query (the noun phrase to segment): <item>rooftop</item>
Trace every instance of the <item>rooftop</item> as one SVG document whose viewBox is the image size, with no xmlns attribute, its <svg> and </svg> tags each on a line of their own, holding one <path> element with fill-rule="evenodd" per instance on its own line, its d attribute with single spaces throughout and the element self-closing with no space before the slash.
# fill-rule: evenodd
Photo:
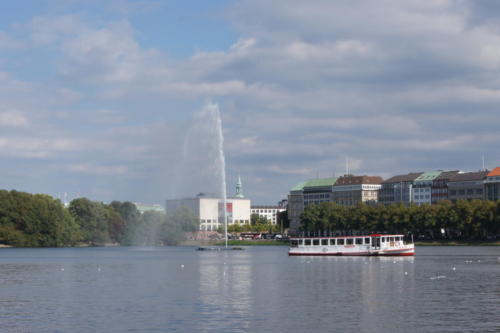
<svg viewBox="0 0 500 333">
<path fill-rule="evenodd" d="M 301 191 L 305 188 L 325 187 L 332 186 L 335 184 L 338 178 L 336 177 L 332 177 L 334 178 L 320 178 L 312 179 L 298 183 L 289 191 Z"/>
<path fill-rule="evenodd" d="M 477 172 L 468 172 L 456 174 L 450 181 L 451 182 L 472 181 L 483 180 L 487 175 L 490 171 L 479 171 Z"/>
<path fill-rule="evenodd" d="M 394 176 L 388 179 L 383 182 L 385 184 L 391 184 L 404 182 L 413 181 L 423 173 L 421 172 L 417 172 L 415 173 L 411 173 L 404 175 L 400 175 Z"/>
<path fill-rule="evenodd" d="M 294 186 L 290 191 L 301 191 L 304 187 L 304 186 L 307 182 L 305 181 L 303 181 L 299 183 Z"/>
<path fill-rule="evenodd" d="M 335 178 L 320 178 L 308 180 L 305 184 L 304 187 L 316 187 L 333 186 L 336 182 L 338 178 L 334 177 Z"/>
<path fill-rule="evenodd" d="M 422 174 L 415 179 L 415 181 L 431 181 L 437 178 L 442 172 L 443 171 L 429 171 L 431 172 L 426 172 Z"/>
<path fill-rule="evenodd" d="M 496 176 L 500 176 L 500 167 L 497 167 L 494 169 L 489 173 L 488 174 L 487 176 L 489 177 Z"/>
<path fill-rule="evenodd" d="M 363 184 L 380 184 L 384 181 L 381 177 L 377 176 L 361 176 L 345 175 L 347 176 L 340 177 L 336 183 L 335 185 L 338 186 L 344 185 Z"/>
<path fill-rule="evenodd" d="M 459 170 L 455 170 L 453 171 L 443 171 L 439 176 L 434 179 L 436 180 L 442 180 L 451 179 L 460 172 Z"/>
</svg>

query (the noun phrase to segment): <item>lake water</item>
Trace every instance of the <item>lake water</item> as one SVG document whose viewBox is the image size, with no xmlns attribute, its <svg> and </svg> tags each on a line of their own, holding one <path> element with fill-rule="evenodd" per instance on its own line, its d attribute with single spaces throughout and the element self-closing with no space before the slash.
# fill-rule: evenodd
<svg viewBox="0 0 500 333">
<path fill-rule="evenodd" d="M 280 332 L 500 332 L 500 247 L 417 247 L 417 255 L 413 258 L 341 257 L 287 257 L 287 247 L 250 247 L 240 251 L 201 252 L 192 247 L 150 248 L 0 249 L 0 332 Z"/>
</svg>

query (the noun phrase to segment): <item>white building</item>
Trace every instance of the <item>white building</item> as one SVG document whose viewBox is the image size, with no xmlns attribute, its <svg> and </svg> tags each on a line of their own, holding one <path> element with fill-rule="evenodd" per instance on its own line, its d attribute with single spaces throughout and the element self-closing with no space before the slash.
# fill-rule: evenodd
<svg viewBox="0 0 500 333">
<path fill-rule="evenodd" d="M 176 199 L 172 200 L 167 200 L 166 204 L 167 210 L 167 214 L 171 214 L 183 207 L 187 208 L 195 214 L 200 221 L 200 231 L 215 231 L 220 227 L 224 227 L 224 204 L 222 199 L 216 197 L 202 196 L 198 196 L 193 198 Z M 250 224 L 250 200 L 242 198 L 228 198 L 226 202 L 226 213 L 228 225 L 235 223 L 242 224 Z"/>
<path fill-rule="evenodd" d="M 190 209 L 200 220 L 200 231 L 215 231 L 224 226 L 224 200 L 216 196 L 199 193 L 196 197 L 190 198 L 167 200 L 166 205 L 167 214 L 171 214 L 183 207 Z M 241 180 L 239 176 L 236 188 L 236 197 L 226 199 L 226 216 L 228 225 L 235 223 L 242 224 L 250 224 L 250 211 L 251 203 L 250 199 L 244 198 Z"/>
<path fill-rule="evenodd" d="M 277 217 L 278 213 L 285 211 L 287 209 L 285 207 L 275 206 L 252 206 L 251 209 L 251 214 L 256 214 L 267 219 L 270 223 L 275 224 L 277 224 Z"/>
</svg>

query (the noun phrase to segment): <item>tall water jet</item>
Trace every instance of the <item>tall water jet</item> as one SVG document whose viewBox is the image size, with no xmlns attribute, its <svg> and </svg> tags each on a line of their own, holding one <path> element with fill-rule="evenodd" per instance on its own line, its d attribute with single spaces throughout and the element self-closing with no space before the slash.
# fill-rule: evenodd
<svg viewBox="0 0 500 333">
<path fill-rule="evenodd" d="M 216 127 L 218 147 L 218 157 L 220 169 L 221 181 L 221 191 L 223 202 L 223 213 L 224 229 L 225 247 L 227 248 L 228 244 L 227 229 L 227 196 L 225 164 L 224 145 L 224 138 L 222 128 L 222 122 L 219 108 L 217 104 L 213 104 L 208 106 L 211 110 L 212 108 L 216 121 Z"/>
<path fill-rule="evenodd" d="M 170 195 L 174 200 L 183 196 L 188 197 L 195 193 L 199 193 L 199 196 L 207 196 L 220 198 L 217 202 L 217 229 L 224 222 L 224 233 L 225 245 L 227 249 L 228 223 L 229 215 L 227 210 L 228 206 L 226 179 L 226 170 L 224 150 L 224 139 L 220 109 L 217 104 L 207 103 L 197 112 L 193 115 L 193 119 L 190 125 L 184 132 L 182 136 L 184 140 L 179 146 L 178 157 L 169 160 L 175 160 L 176 168 L 176 173 L 171 182 L 171 188 L 176 190 Z M 214 225 L 210 224 L 210 230 L 214 231 Z"/>
</svg>

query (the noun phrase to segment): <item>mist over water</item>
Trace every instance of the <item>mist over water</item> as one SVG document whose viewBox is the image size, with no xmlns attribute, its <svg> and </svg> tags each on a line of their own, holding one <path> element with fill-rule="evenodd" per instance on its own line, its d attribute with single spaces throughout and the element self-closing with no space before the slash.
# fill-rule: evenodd
<svg viewBox="0 0 500 333">
<path fill-rule="evenodd" d="M 184 133 L 180 133 L 176 141 L 180 149 L 170 159 L 172 166 L 173 173 L 167 183 L 167 199 L 171 199 L 188 197 L 192 197 L 201 192 L 215 195 L 222 198 L 226 197 L 225 161 L 224 152 L 224 142 L 220 110 L 218 104 L 206 103 L 201 110 L 195 113 L 191 122 L 187 125 Z"/>
</svg>

